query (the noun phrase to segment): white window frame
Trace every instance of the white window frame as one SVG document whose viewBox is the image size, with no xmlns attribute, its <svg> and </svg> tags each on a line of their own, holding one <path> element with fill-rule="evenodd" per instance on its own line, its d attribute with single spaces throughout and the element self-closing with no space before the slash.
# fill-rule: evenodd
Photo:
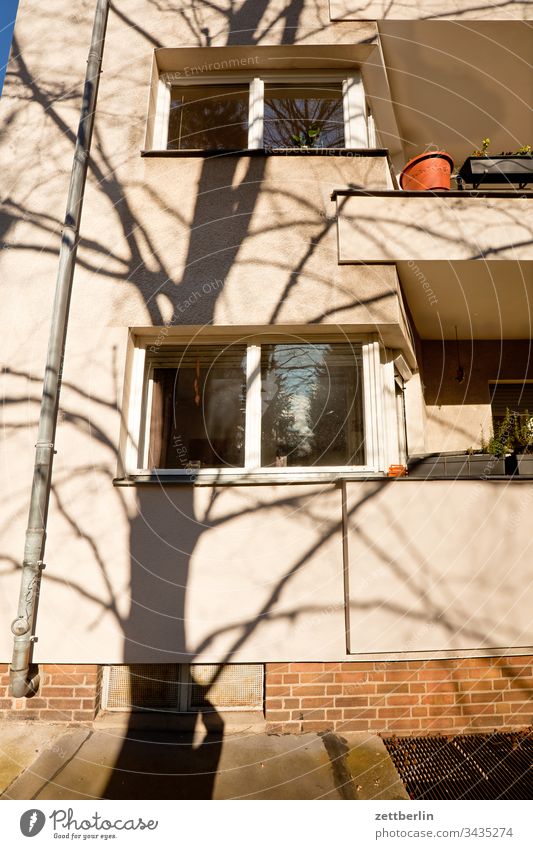
<svg viewBox="0 0 533 849">
<path fill-rule="evenodd" d="M 394 447 L 398 444 L 396 416 L 390 413 L 390 392 L 394 382 L 394 375 L 389 366 L 389 358 L 375 334 L 365 334 L 349 340 L 354 344 L 362 344 L 363 397 L 363 421 L 366 464 L 347 466 L 317 466 L 262 467 L 260 463 L 261 441 L 261 345 L 273 343 L 282 344 L 291 342 L 290 336 L 247 338 L 245 429 L 245 463 L 243 467 L 190 469 L 186 468 L 162 469 L 150 469 L 148 462 L 153 369 L 164 361 L 164 345 L 160 348 L 162 361 L 147 356 L 154 341 L 137 340 L 133 357 L 128 412 L 128 433 L 125 457 L 125 470 L 127 476 L 143 476 L 154 474 L 161 478 L 168 476 L 199 479 L 234 477 L 256 475 L 289 479 L 315 478 L 323 474 L 385 474 L 390 464 L 401 461 Z M 209 346 L 229 343 L 228 339 L 195 337 L 194 343 Z M 191 340 L 180 337 L 172 340 L 173 344 L 186 344 Z M 305 344 L 319 344 L 321 340 L 311 337 Z M 328 338 L 326 342 L 346 342 L 345 338 L 334 339 Z M 235 336 L 235 343 L 239 345 L 239 338 Z"/>
<path fill-rule="evenodd" d="M 184 76 L 179 73 L 164 73 L 159 76 L 152 144 L 152 150 L 166 150 L 167 148 L 172 86 L 248 83 L 249 89 L 248 150 L 263 149 L 264 91 L 265 83 L 285 83 L 297 85 L 302 83 L 317 84 L 332 82 L 342 84 L 342 89 L 345 143 L 343 149 L 367 149 L 376 145 L 376 135 L 373 121 L 368 109 L 362 76 L 359 71 L 352 70 L 349 75 L 332 72 L 310 73 L 292 73 L 274 72 L 252 76 L 248 74 L 225 74 L 193 76 Z"/>
</svg>

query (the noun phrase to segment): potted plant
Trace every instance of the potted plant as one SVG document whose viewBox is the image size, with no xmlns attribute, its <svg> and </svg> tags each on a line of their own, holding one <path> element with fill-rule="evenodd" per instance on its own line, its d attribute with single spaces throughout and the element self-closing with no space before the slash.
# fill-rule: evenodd
<svg viewBox="0 0 533 849">
<path fill-rule="evenodd" d="M 521 189 L 529 183 L 533 182 L 533 163 L 532 146 L 528 144 L 522 146 L 514 152 L 503 152 L 498 155 L 490 155 L 489 148 L 491 143 L 489 138 L 484 138 L 480 148 L 473 151 L 472 155 L 467 158 L 459 171 L 459 178 L 466 183 L 472 183 L 476 189 L 482 182 L 496 184 L 518 184 Z"/>
<path fill-rule="evenodd" d="M 513 416 L 508 408 L 502 421 L 498 424 L 489 440 L 486 443 L 482 430 L 481 437 L 481 453 L 485 455 L 490 455 L 492 459 L 489 462 L 493 469 L 489 474 L 503 475 L 511 471 L 515 429 L 515 424 Z"/>
<path fill-rule="evenodd" d="M 449 154 L 443 151 L 431 151 L 419 155 L 408 161 L 400 175 L 400 185 L 403 191 L 433 191 L 450 189 L 451 175 L 454 165 L 453 160 Z"/>
<path fill-rule="evenodd" d="M 529 475 L 533 476 L 533 418 L 527 410 L 524 414 L 516 414 L 515 419 L 514 442 L 514 455 L 516 459 L 516 469 L 519 475 Z"/>
<path fill-rule="evenodd" d="M 488 449 L 488 443 L 480 449 L 470 449 L 461 452 L 455 451 L 424 455 L 410 456 L 408 464 L 408 476 L 416 478 L 448 478 L 452 479 L 473 478 L 482 478 L 506 475 L 505 458 Z"/>
<path fill-rule="evenodd" d="M 291 134 L 291 140 L 297 148 L 311 148 L 316 147 L 318 142 L 321 131 L 321 127 L 317 124 L 313 122 L 309 127 L 305 128 L 298 134 Z"/>
<path fill-rule="evenodd" d="M 511 412 L 507 409 L 506 414 L 490 439 L 486 441 L 481 431 L 480 449 L 471 448 L 461 452 L 443 452 L 436 454 L 410 456 L 408 464 L 408 473 L 410 477 L 421 478 L 484 478 L 498 476 L 504 476 L 508 471 L 507 467 L 513 452 L 516 428 L 515 421 Z"/>
</svg>

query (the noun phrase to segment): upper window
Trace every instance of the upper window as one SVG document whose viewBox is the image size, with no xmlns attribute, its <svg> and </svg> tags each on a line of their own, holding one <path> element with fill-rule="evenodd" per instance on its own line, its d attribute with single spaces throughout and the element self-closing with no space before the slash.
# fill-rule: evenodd
<svg viewBox="0 0 533 849">
<path fill-rule="evenodd" d="M 225 77 L 197 80 L 167 73 L 160 76 L 158 100 L 151 147 L 155 149 L 184 150 L 213 150 L 343 148 L 364 148 L 375 145 L 371 120 L 368 114 L 362 80 L 356 71 L 352 77 L 342 79 L 334 75 L 312 78 L 299 75 L 292 78 L 279 75 L 249 79 Z"/>
<path fill-rule="evenodd" d="M 264 119 L 263 142 L 265 148 L 296 147 L 345 147 L 342 89 L 342 83 L 297 85 L 278 83 L 271 83 L 264 86 Z"/>
<path fill-rule="evenodd" d="M 303 473 L 311 469 L 334 470 L 385 471 L 389 464 L 400 460 L 393 436 L 401 425 L 395 406 L 394 364 L 378 342 L 370 338 L 358 341 L 320 342 L 299 341 L 231 342 L 227 344 L 193 343 L 185 345 L 135 348 L 138 353 L 130 412 L 128 431 L 131 435 L 129 460 L 125 461 L 130 471 L 153 470 L 184 472 L 189 470 L 277 472 L 281 474 Z"/>
</svg>

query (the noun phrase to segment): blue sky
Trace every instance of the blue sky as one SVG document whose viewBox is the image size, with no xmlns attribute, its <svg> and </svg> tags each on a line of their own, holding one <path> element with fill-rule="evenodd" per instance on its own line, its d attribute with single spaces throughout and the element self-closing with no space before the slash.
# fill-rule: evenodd
<svg viewBox="0 0 533 849">
<path fill-rule="evenodd" d="M 6 65 L 8 60 L 11 43 L 14 22 L 16 15 L 19 0 L 1 0 L 0 7 L 0 95 L 2 90 L 4 80 Z"/>
</svg>

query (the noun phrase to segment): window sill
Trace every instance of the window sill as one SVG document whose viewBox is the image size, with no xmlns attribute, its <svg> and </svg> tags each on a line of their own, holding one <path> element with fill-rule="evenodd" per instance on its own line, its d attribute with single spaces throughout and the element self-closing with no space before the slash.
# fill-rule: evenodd
<svg viewBox="0 0 533 849">
<path fill-rule="evenodd" d="M 385 157 L 389 158 L 388 149 L 378 148 L 294 148 L 265 148 L 236 150 L 204 149 L 170 150 L 165 149 L 153 150 L 141 150 L 140 155 L 148 158 L 159 157 L 182 158 L 204 158 L 228 156 L 312 156 L 365 157 Z"/>
<path fill-rule="evenodd" d="M 249 472 L 241 471 L 233 473 L 219 473 L 211 471 L 193 471 L 189 472 L 171 472 L 166 473 L 150 472 L 140 472 L 114 479 L 112 484 L 117 487 L 126 487 L 142 485 L 220 486 L 280 484 L 300 484 L 333 483 L 344 481 L 391 480 L 381 473 L 375 473 L 367 471 L 322 471 L 291 472 L 281 471 Z"/>
<path fill-rule="evenodd" d="M 325 472 L 290 474 L 279 472 L 266 473 L 256 472 L 218 475 L 211 472 L 194 472 L 190 474 L 176 473 L 161 474 L 146 472 L 113 479 L 113 487 L 134 487 L 142 485 L 151 485 L 166 486 L 170 485 L 187 486 L 249 486 L 276 484 L 283 485 L 353 482 L 381 481 L 385 483 L 399 482 L 410 483 L 452 482 L 456 484 L 466 481 L 485 481 L 489 483 L 510 484 L 532 484 L 533 476 L 513 475 L 485 477 L 481 476 L 457 477 L 450 476 L 414 477 L 390 477 L 382 473 L 362 472 Z"/>
</svg>

